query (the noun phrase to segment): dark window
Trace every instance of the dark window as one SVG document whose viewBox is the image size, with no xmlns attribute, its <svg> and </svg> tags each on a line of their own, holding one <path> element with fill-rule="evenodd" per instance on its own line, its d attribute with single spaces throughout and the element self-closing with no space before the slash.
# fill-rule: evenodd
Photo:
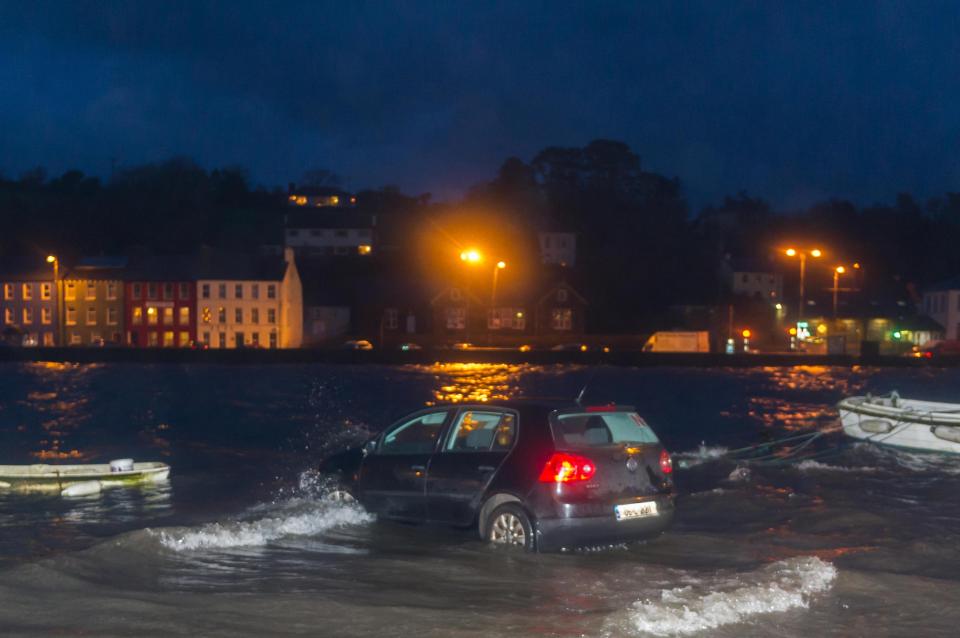
<svg viewBox="0 0 960 638">
<path fill-rule="evenodd" d="M 384 435 L 377 450 L 378 454 L 429 454 L 435 450 L 437 441 L 449 414 L 448 410 L 422 414 L 393 427 Z"/>
</svg>

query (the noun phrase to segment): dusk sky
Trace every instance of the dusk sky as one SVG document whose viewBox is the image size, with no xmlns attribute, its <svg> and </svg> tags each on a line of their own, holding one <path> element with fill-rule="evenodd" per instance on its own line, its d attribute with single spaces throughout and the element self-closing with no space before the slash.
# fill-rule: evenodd
<svg viewBox="0 0 960 638">
<path fill-rule="evenodd" d="M 108 2 L 2 2 L 0 14 L 0 173 L 9 178 L 40 164 L 54 175 L 72 167 L 107 177 L 113 160 L 121 167 L 185 154 L 207 167 L 240 164 L 258 184 L 283 185 L 315 167 L 341 173 L 350 189 L 396 184 L 409 193 L 431 192 L 440 199 L 456 197 L 472 184 L 491 178 L 508 155 L 528 160 L 545 145 L 575 146 L 600 137 L 629 142 L 649 170 L 680 178 L 695 207 L 743 189 L 788 208 L 833 195 L 869 204 L 908 190 L 921 198 L 960 188 L 960 4 L 953 2 L 458 2 Z"/>
</svg>

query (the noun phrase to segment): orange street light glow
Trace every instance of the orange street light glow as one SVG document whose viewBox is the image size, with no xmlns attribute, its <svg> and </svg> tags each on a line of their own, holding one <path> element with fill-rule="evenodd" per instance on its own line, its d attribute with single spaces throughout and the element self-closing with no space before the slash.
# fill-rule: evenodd
<svg viewBox="0 0 960 638">
<path fill-rule="evenodd" d="M 478 250 L 474 249 L 468 249 L 461 252 L 460 257 L 462 261 L 469 263 L 479 263 L 482 259 L 482 255 Z"/>
<path fill-rule="evenodd" d="M 786 255 L 791 257 L 796 256 L 797 252 L 796 250 L 792 248 L 788 248 L 785 252 Z"/>
<path fill-rule="evenodd" d="M 506 263 L 503 261 L 499 261 L 496 266 L 497 266 L 498 269 L 503 269 L 506 267 Z"/>
<path fill-rule="evenodd" d="M 811 256 L 817 258 L 821 257 L 822 253 L 819 249 L 814 249 L 810 251 Z"/>
<path fill-rule="evenodd" d="M 751 330 L 747 329 L 744 329 L 741 334 L 743 338 L 748 339 L 750 338 L 752 334 Z"/>
<path fill-rule="evenodd" d="M 839 274 L 843 274 L 845 271 L 845 267 L 843 266 L 837 266 L 836 268 L 836 272 Z"/>
</svg>

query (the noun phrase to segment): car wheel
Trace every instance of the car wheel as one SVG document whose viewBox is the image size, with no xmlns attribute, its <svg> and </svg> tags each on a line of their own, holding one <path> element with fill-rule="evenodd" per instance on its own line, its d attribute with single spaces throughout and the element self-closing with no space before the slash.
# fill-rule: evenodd
<svg viewBox="0 0 960 638">
<path fill-rule="evenodd" d="M 324 500 L 331 503 L 344 504 L 352 504 L 357 502 L 357 499 L 351 490 L 342 484 L 336 484 L 328 491 L 323 494 Z"/>
<path fill-rule="evenodd" d="M 532 552 L 535 548 L 533 527 L 529 515 L 517 503 L 508 503 L 497 508 L 490 514 L 486 526 L 486 540 L 494 545 L 516 548 L 521 548 L 525 551 Z"/>
</svg>

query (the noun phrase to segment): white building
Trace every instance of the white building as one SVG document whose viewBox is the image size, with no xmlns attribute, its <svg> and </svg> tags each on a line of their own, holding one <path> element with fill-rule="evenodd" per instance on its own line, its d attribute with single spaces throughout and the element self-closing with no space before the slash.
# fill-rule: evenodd
<svg viewBox="0 0 960 638">
<path fill-rule="evenodd" d="M 576 263 L 576 234 L 569 232 L 539 232 L 538 237 L 540 249 L 541 263 L 573 267 Z"/>
<path fill-rule="evenodd" d="M 960 279 L 940 283 L 923 292 L 922 306 L 923 312 L 944 328 L 944 338 L 951 340 L 960 339 Z"/>
<path fill-rule="evenodd" d="M 291 212 L 285 215 L 284 244 L 295 251 L 298 257 L 317 257 L 333 255 L 343 256 L 352 255 L 370 255 L 374 249 L 374 231 L 376 224 L 376 216 L 349 211 L 317 211 L 306 210 Z"/>
<path fill-rule="evenodd" d="M 770 301 L 781 301 L 783 294 L 783 277 L 780 273 L 752 271 L 732 271 L 731 276 L 731 289 L 734 294 Z"/>
<path fill-rule="evenodd" d="M 203 254 L 200 259 L 197 286 L 197 340 L 213 349 L 245 347 L 276 348 L 299 348 L 302 344 L 303 311 L 302 306 L 302 288 L 292 249 L 286 248 L 283 257 L 254 258 L 246 256 Z"/>
</svg>

